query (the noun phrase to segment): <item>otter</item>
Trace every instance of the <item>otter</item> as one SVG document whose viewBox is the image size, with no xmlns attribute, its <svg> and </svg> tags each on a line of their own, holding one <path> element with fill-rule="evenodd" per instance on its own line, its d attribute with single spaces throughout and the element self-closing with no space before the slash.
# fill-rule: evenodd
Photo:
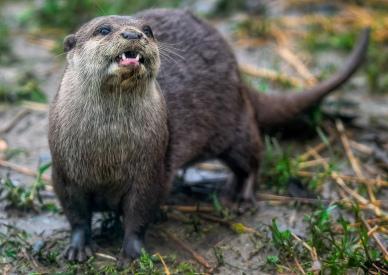
<svg viewBox="0 0 388 275">
<path fill-rule="evenodd" d="M 229 45 L 217 30 L 205 21 L 184 10 L 155 9 L 143 11 L 132 16 L 107 16 L 95 18 L 81 27 L 77 32 L 66 37 L 64 41 L 64 48 L 67 53 L 67 66 L 58 91 L 50 107 L 49 122 L 49 143 L 53 161 L 52 174 L 54 188 L 71 227 L 70 243 L 65 253 L 67 259 L 82 262 L 92 255 L 91 222 L 93 211 L 114 211 L 122 215 L 124 230 L 122 257 L 130 260 L 138 257 L 142 248 L 147 225 L 152 221 L 160 205 L 170 190 L 172 180 L 178 169 L 199 160 L 214 158 L 221 160 L 231 169 L 235 177 L 233 188 L 229 192 L 234 199 L 249 201 L 253 200 L 262 149 L 261 129 L 284 123 L 316 104 L 347 80 L 361 64 L 368 44 L 369 30 L 363 31 L 360 40 L 343 69 L 331 78 L 306 91 L 280 96 L 270 95 L 257 92 L 243 82 L 236 59 Z M 164 50 L 167 44 L 179 48 L 179 55 L 169 55 Z"/>
</svg>

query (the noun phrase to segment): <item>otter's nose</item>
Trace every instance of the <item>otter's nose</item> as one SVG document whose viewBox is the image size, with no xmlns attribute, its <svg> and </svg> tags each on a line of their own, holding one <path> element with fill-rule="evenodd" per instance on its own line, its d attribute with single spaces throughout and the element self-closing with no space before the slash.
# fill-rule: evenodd
<svg viewBox="0 0 388 275">
<path fill-rule="evenodd" d="M 142 33 L 133 31 L 130 32 L 126 31 L 124 32 L 122 32 L 121 35 L 123 38 L 130 40 L 139 39 L 143 37 Z"/>
</svg>

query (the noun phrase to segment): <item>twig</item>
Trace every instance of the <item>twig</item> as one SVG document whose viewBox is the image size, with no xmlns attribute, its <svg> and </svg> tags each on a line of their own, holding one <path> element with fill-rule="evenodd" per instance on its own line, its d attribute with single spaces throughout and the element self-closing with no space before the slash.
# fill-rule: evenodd
<svg viewBox="0 0 388 275">
<path fill-rule="evenodd" d="M 30 110 L 24 109 L 20 111 L 19 111 L 11 121 L 6 125 L 2 128 L 0 130 L 0 134 L 8 133 L 10 131 L 18 124 L 18 122 L 30 113 Z"/>
<path fill-rule="evenodd" d="M 347 207 L 351 209 L 355 202 L 355 201 L 350 198 L 349 197 L 349 192 L 347 196 L 346 193 L 343 189 L 339 189 L 338 191 L 342 191 L 341 195 L 342 199 L 337 201 L 338 203 L 342 204 Z M 363 203 L 360 201 L 356 199 L 356 203 L 357 202 L 360 209 L 367 210 L 372 210 L 376 212 L 375 208 L 373 207 L 371 207 L 371 205 L 367 199 L 368 204 Z M 374 205 L 375 207 L 379 207 L 381 205 Z M 386 215 L 387 215 L 387 213 L 383 214 Z M 377 202 L 379 202 L 378 200 Z M 379 217 L 381 217 L 380 215 Z"/>
<path fill-rule="evenodd" d="M 303 246 L 308 249 L 310 253 L 311 253 L 313 249 L 312 248 L 312 247 L 305 242 L 296 235 L 295 233 L 291 232 L 292 237 L 296 240 L 302 243 Z"/>
<path fill-rule="evenodd" d="M 306 82 L 309 86 L 311 86 L 317 83 L 317 80 L 314 75 L 310 73 L 310 72 L 300 59 L 290 50 L 284 46 L 279 45 L 277 49 L 278 54 L 298 72 Z"/>
<path fill-rule="evenodd" d="M 313 266 L 312 264 L 313 270 L 311 271 L 315 272 L 319 271 L 321 266 L 315 247 L 312 247 L 309 245 L 303 240 L 298 237 L 295 233 L 291 232 L 292 237 L 296 240 L 302 243 L 302 244 L 305 248 L 309 250 L 311 257 L 313 261 Z"/>
<path fill-rule="evenodd" d="M 204 257 L 199 254 L 192 249 L 189 245 L 182 241 L 174 235 L 169 232 L 165 230 L 162 230 L 162 231 L 167 237 L 178 245 L 186 251 L 191 254 L 191 255 L 196 261 L 207 269 L 210 270 L 212 269 L 211 265 L 204 259 Z"/>
<path fill-rule="evenodd" d="M 345 181 L 355 182 L 356 183 L 368 185 L 373 185 L 377 186 L 388 187 L 388 181 L 385 181 L 380 179 L 360 178 L 352 176 L 339 174 L 340 173 L 336 173 L 335 177 L 333 174 L 329 175 L 328 176 L 334 179 L 339 178 Z M 300 171 L 299 170 L 298 175 L 302 177 L 306 177 L 323 176 L 328 174 L 322 173 L 315 173 L 307 171 Z"/>
<path fill-rule="evenodd" d="M 386 217 L 382 217 L 378 218 L 366 219 L 365 221 L 370 225 L 378 226 L 379 227 L 375 230 L 379 230 L 381 231 L 383 225 L 386 226 L 385 222 L 386 223 L 388 222 L 388 218 Z M 349 224 L 350 227 L 359 227 L 363 224 L 360 222 L 357 222 Z M 342 226 L 340 225 L 336 225 L 334 229 L 336 231 L 342 231 Z"/>
<path fill-rule="evenodd" d="M 354 155 L 353 152 L 350 147 L 350 144 L 345 132 L 345 128 L 343 124 L 340 120 L 336 120 L 336 127 L 340 135 L 340 138 L 350 163 L 355 173 L 358 177 L 363 177 L 361 168 L 358 161 Z"/>
<path fill-rule="evenodd" d="M 370 272 L 370 274 L 375 275 L 387 275 L 388 273 L 388 268 L 385 266 L 379 266 L 375 263 L 372 264 L 372 266 L 376 269 L 374 270 L 369 269 L 368 272 Z"/>
<path fill-rule="evenodd" d="M 201 212 L 210 213 L 214 211 L 214 208 L 210 206 L 191 205 L 164 205 L 160 207 L 162 208 L 161 209 L 165 211 L 174 210 L 182 212 L 189 213 Z"/>
<path fill-rule="evenodd" d="M 337 172 L 333 171 L 332 170 L 331 175 L 331 176 L 335 181 L 342 189 L 346 193 L 351 196 L 358 202 L 364 205 L 369 209 L 373 210 L 377 216 L 379 216 L 383 214 L 386 215 L 386 213 L 382 213 L 382 210 L 378 207 L 371 203 L 366 199 L 362 196 L 353 190 L 348 187 L 345 182 L 341 177 L 339 177 Z M 313 153 L 315 158 L 318 159 L 323 159 L 318 153 L 314 152 Z M 329 164 L 325 162 L 325 168 L 329 170 Z"/>
<path fill-rule="evenodd" d="M 35 260 L 34 257 L 29 254 L 25 247 L 24 247 L 20 249 L 22 250 L 21 251 L 24 256 L 27 260 L 31 262 L 35 269 L 39 271 L 41 273 L 47 273 L 48 271 Z"/>
<path fill-rule="evenodd" d="M 335 172 L 333 172 L 332 175 L 333 175 L 336 182 L 344 191 L 350 195 L 357 201 L 362 204 L 367 206 L 368 208 L 372 210 L 379 216 L 381 215 L 381 211 L 378 207 L 373 204 L 372 204 L 366 199 L 362 196 L 353 190 L 349 188 L 346 184 L 341 178 L 337 177 Z"/>
<path fill-rule="evenodd" d="M 382 243 L 378 237 L 376 236 L 375 232 L 372 232 L 371 236 L 375 241 L 382 252 L 386 261 L 388 261 L 388 252 L 386 248 Z M 367 221 L 363 218 L 361 216 L 361 220 L 368 231 L 371 231 L 371 228 Z"/>
<path fill-rule="evenodd" d="M 317 159 L 313 160 L 301 162 L 298 165 L 298 167 L 302 169 L 304 168 L 315 167 L 321 165 L 323 165 L 325 162 L 322 160 Z"/>
<path fill-rule="evenodd" d="M 240 70 L 245 73 L 252 76 L 257 77 L 269 79 L 269 80 L 274 81 L 286 82 L 295 87 L 298 87 L 303 86 L 304 83 L 300 80 L 294 77 L 293 77 L 283 74 L 277 72 L 269 69 L 262 68 L 258 68 L 254 66 L 246 64 L 240 64 Z"/>
<path fill-rule="evenodd" d="M 294 261 L 297 267 L 302 274 L 305 275 L 306 273 L 301 265 L 298 260 L 297 257 L 294 257 Z"/>
<path fill-rule="evenodd" d="M 20 166 L 9 162 L 2 159 L 0 159 L 0 166 L 14 171 L 18 173 L 22 174 L 36 178 L 38 175 L 38 173 L 26 167 Z M 51 179 L 52 178 L 48 175 L 44 175 L 46 174 L 42 175 L 42 180 L 46 183 L 45 188 L 47 191 L 52 192 L 53 190 Z"/>
<path fill-rule="evenodd" d="M 29 168 L 14 164 L 4 160 L 0 159 L 0 166 L 10 169 L 21 174 L 22 174 L 33 177 L 37 177 L 38 175 L 38 173 L 37 172 L 30 169 Z M 51 181 L 50 176 L 46 175 L 42 175 L 42 179 L 48 183 L 52 182 Z"/>
<path fill-rule="evenodd" d="M 159 257 L 159 258 L 162 263 L 164 269 L 165 275 L 169 275 L 171 274 L 168 267 L 163 259 L 163 257 L 158 253 L 154 254 Z"/>
<path fill-rule="evenodd" d="M 367 233 L 368 236 L 370 236 L 376 232 L 378 230 L 379 226 L 377 225 L 374 226 L 374 227 L 370 229 Z"/>
<path fill-rule="evenodd" d="M 101 258 L 114 261 L 118 261 L 118 259 L 113 256 L 107 254 L 101 253 L 95 253 L 95 255 Z"/>
<path fill-rule="evenodd" d="M 366 145 L 361 143 L 359 143 L 353 140 L 349 140 L 349 143 L 352 148 L 355 149 L 360 152 L 367 155 L 371 155 L 373 153 L 373 149 Z"/>
<path fill-rule="evenodd" d="M 308 149 L 306 153 L 302 154 L 299 158 L 301 161 L 305 161 L 312 157 L 314 152 L 320 153 L 321 151 L 327 147 L 327 144 L 323 142 L 313 147 Z M 329 144 L 331 144 L 334 140 L 334 136 L 330 136 L 328 140 Z"/>
<path fill-rule="evenodd" d="M 31 101 L 22 101 L 22 105 L 23 107 L 33 111 L 40 111 L 47 112 L 49 107 L 48 104 L 35 102 Z"/>
<path fill-rule="evenodd" d="M 274 25 L 271 28 L 271 33 L 272 35 L 275 39 L 278 45 L 286 45 L 290 44 L 290 42 L 289 35 L 288 35 L 281 29 L 278 26 Z"/>
<path fill-rule="evenodd" d="M 363 177 L 363 175 L 361 167 L 360 167 L 358 159 L 354 156 L 353 151 L 351 150 L 349 141 L 346 135 L 345 128 L 343 124 L 340 120 L 336 120 L 336 127 L 340 135 L 341 140 L 347 156 L 351 164 L 352 168 L 355 173 L 357 177 Z M 374 203 L 376 199 L 373 192 L 371 185 L 367 185 L 368 194 L 372 204 L 373 203 Z"/>
<path fill-rule="evenodd" d="M 320 202 L 328 202 L 327 200 L 321 199 L 308 198 L 294 197 L 283 196 L 270 194 L 266 194 L 260 193 L 262 194 L 257 194 L 257 198 L 260 200 L 278 201 L 287 202 L 298 202 L 308 204 Z"/>
</svg>

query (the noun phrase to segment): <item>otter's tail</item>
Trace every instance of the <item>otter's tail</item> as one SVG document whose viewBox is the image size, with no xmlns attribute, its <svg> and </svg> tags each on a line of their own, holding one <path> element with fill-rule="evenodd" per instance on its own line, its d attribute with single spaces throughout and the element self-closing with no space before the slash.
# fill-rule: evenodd
<svg viewBox="0 0 388 275">
<path fill-rule="evenodd" d="M 329 79 L 318 84 L 317 85 L 302 92 L 296 92 L 285 95 L 269 95 L 258 92 L 250 88 L 248 93 L 255 109 L 257 121 L 261 127 L 269 127 L 285 123 L 312 106 L 316 104 L 331 92 L 348 80 L 361 64 L 367 51 L 369 40 L 370 29 L 369 28 L 362 30 L 357 46 L 355 47 L 342 70 L 337 73 Z"/>
</svg>

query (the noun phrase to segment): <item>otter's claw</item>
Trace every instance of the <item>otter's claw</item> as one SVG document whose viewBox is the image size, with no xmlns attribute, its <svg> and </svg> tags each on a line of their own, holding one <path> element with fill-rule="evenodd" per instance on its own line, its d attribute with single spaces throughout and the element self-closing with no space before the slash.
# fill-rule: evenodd
<svg viewBox="0 0 388 275">
<path fill-rule="evenodd" d="M 75 230 L 73 230 L 70 244 L 65 251 L 63 255 L 66 260 L 72 261 L 83 262 L 87 260 L 88 258 L 93 256 L 93 247 L 92 249 L 90 238 L 88 233 L 87 235 L 87 230 L 84 228 L 79 228 Z"/>
<path fill-rule="evenodd" d="M 66 260 L 72 261 L 83 262 L 87 260 L 88 258 L 93 256 L 93 251 L 91 247 L 87 245 L 85 246 L 79 246 L 77 247 L 70 245 L 65 251 L 63 255 Z"/>
</svg>

